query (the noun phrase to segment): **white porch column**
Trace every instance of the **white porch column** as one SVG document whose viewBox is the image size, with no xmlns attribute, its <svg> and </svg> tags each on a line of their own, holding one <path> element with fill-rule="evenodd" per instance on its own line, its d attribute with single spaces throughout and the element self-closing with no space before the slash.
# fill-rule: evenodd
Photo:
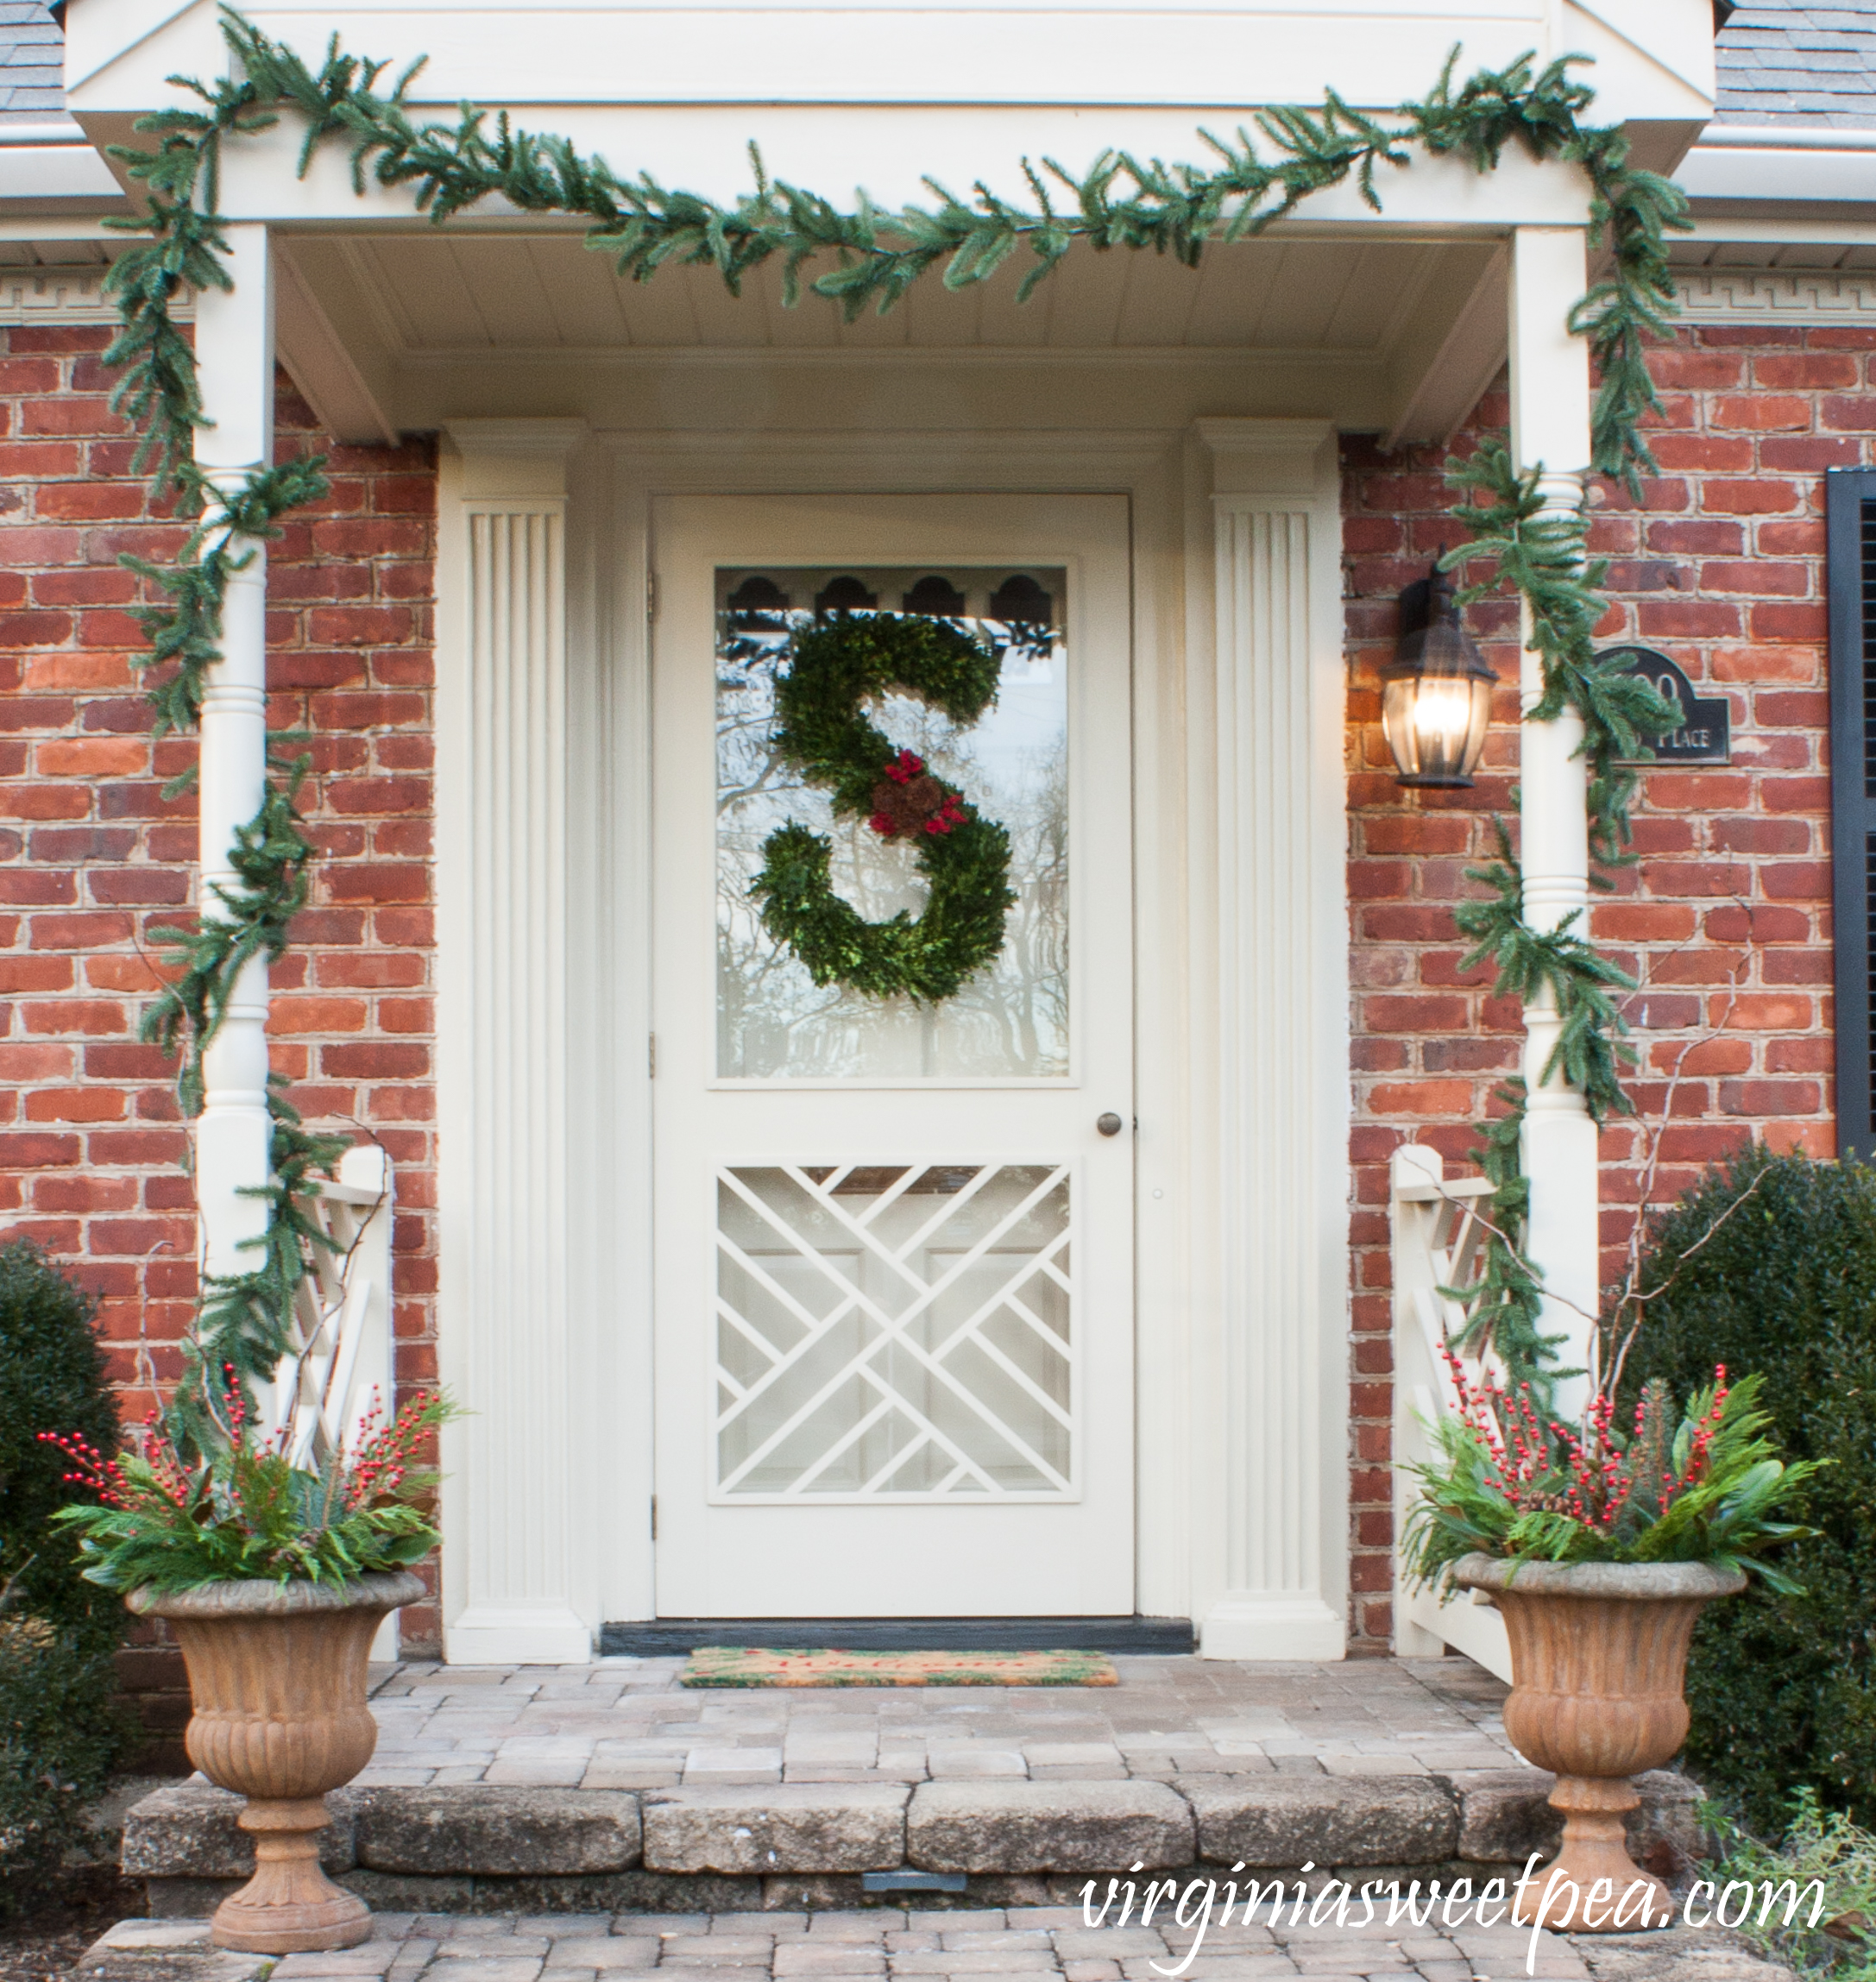
<svg viewBox="0 0 1876 1982">
<path fill-rule="evenodd" d="M 1546 512 L 1571 512 L 1581 503 L 1590 451 L 1590 387 L 1587 344 L 1565 327 L 1569 311 L 1587 288 L 1585 232 L 1580 228 L 1520 227 L 1513 235 L 1510 314 L 1511 444 L 1520 469 L 1542 464 L 1540 490 Z M 1539 1080 L 1560 1031 L 1553 1002 L 1546 997 L 1527 1008 L 1524 1071 L 1530 1094 L 1522 1149 L 1532 1190 L 1527 1253 L 1545 1281 L 1545 1331 L 1566 1337 L 1559 1352 L 1566 1364 L 1587 1367 L 1598 1296 L 1597 1133 L 1580 1093 L 1558 1077 Z M 1529 928 L 1552 930 L 1573 910 L 1583 911 L 1573 928 L 1586 936 L 1588 897 L 1587 777 L 1581 718 L 1568 710 L 1554 720 L 1521 726 L 1520 772 L 1524 913 Z M 1520 688 L 1523 708 L 1529 711 L 1543 693 L 1540 658 L 1531 645 L 1528 611 Z M 1558 1400 L 1572 1415 L 1588 1396 L 1584 1379 L 1558 1386 Z"/>
<path fill-rule="evenodd" d="M 446 1656 L 456 1663 L 577 1663 L 590 1658 L 598 1620 L 581 1579 L 576 1537 L 589 1526 L 574 1504 L 576 1362 L 569 1306 L 567 1108 L 570 1056 L 567 995 L 565 511 L 567 461 L 585 431 L 578 421 L 470 420 L 450 425 L 439 506 L 438 691 L 440 1348 L 444 1380 L 472 1414 L 445 1431 L 444 1580 Z"/>
<path fill-rule="evenodd" d="M 267 1230 L 266 1201 L 241 1193 L 266 1185 L 269 1173 L 270 1126 L 267 1106 L 268 974 L 264 959 L 244 966 L 204 1060 L 205 1101 L 197 1128 L 196 1173 L 204 1271 L 225 1276 L 253 1269 L 259 1255 L 241 1245 Z M 252 821 L 263 802 L 266 771 L 266 547 L 263 542 L 236 538 L 233 549 L 250 560 L 229 582 L 223 620 L 222 658 L 207 672 L 202 708 L 199 768 L 200 911 L 215 913 L 214 884 L 230 882 L 236 828 Z M 212 423 L 195 434 L 194 458 L 217 487 L 233 488 L 271 457 L 274 417 L 274 334 L 270 245 L 265 224 L 239 222 L 228 227 L 232 292 L 207 288 L 196 302 L 195 344 L 205 411 Z"/>
<path fill-rule="evenodd" d="M 1196 431 L 1211 467 L 1215 662 L 1212 775 L 1216 783 L 1216 1029 L 1198 1028 L 1193 1097 L 1216 1111 L 1216 1337 L 1201 1363 L 1195 1407 L 1216 1459 L 1198 1469 L 1215 1506 L 1205 1510 L 1198 1595 L 1203 1656 L 1255 1659 L 1340 1658 L 1346 1645 L 1347 986 L 1338 466 L 1334 431 L 1325 422 L 1297 420 L 1203 420 Z"/>
</svg>

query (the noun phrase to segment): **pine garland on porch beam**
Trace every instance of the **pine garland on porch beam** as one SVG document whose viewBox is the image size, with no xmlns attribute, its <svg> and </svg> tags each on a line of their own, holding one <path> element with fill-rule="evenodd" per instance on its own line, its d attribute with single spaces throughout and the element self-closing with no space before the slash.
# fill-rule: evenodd
<svg viewBox="0 0 1876 1982">
<path fill-rule="evenodd" d="M 171 601 L 146 611 L 148 689 L 160 733 L 193 725 L 218 645 L 234 538 L 277 535 L 280 517 L 325 491 L 320 456 L 257 470 L 232 493 L 213 486 L 191 456 L 204 416 L 194 355 L 171 313 L 182 290 L 230 286 L 217 195 L 227 142 L 275 126 L 283 105 L 304 116 L 301 173 L 326 141 L 348 143 L 356 186 L 412 187 L 415 205 L 438 223 L 485 199 L 588 219 L 588 243 L 639 281 L 669 264 L 714 267 L 733 294 L 751 273 L 776 261 L 790 303 L 811 263 L 833 260 L 809 285 L 853 318 L 871 305 L 883 313 L 934 267 L 951 289 L 987 280 L 1021 249 L 1032 259 L 1017 293 L 1026 299 L 1074 246 L 1153 250 L 1196 266 L 1208 243 L 1256 236 L 1314 193 L 1350 180 L 1377 212 L 1379 167 L 1407 167 L 1415 149 L 1493 171 L 1508 146 L 1585 173 L 1591 189 L 1591 235 L 1611 249 L 1610 269 L 1571 313 L 1601 375 L 1592 425 L 1594 469 L 1633 489 L 1654 465 L 1640 423 L 1658 403 L 1646 362 L 1646 340 L 1669 334 L 1674 306 L 1665 237 L 1685 223 L 1684 197 L 1670 179 L 1629 165 L 1624 135 L 1582 122 L 1594 98 L 1565 56 L 1537 72 L 1529 56 L 1454 87 L 1455 47 L 1433 91 L 1382 120 L 1353 109 L 1331 90 L 1320 108 L 1269 108 L 1243 129 L 1228 141 L 1201 131 L 1215 162 L 1174 165 L 1109 150 L 1079 176 L 1051 160 L 1023 167 L 1031 204 L 1016 205 L 979 181 L 966 199 L 928 179 L 933 204 L 883 211 L 859 194 L 853 210 L 767 175 L 752 147 L 753 189 L 729 206 L 664 186 L 647 171 L 623 179 L 603 160 L 466 104 L 454 123 L 413 123 L 406 107 L 421 57 L 381 93 L 386 65 L 343 53 L 336 36 L 316 69 L 225 8 L 222 31 L 244 73 L 209 85 L 183 80 L 204 107 L 168 109 L 138 120 L 154 148 L 112 148 L 148 202 L 143 217 L 110 223 L 148 237 L 116 260 L 106 279 L 122 321 L 105 362 L 122 369 L 112 405 L 144 431 L 135 462 L 197 525 L 173 565 L 133 564 Z M 1457 518 L 1473 538 L 1453 559 L 1495 558 L 1495 576 L 1467 595 L 1508 584 L 1527 601 L 1545 677 L 1538 720 L 1573 708 L 1586 728 L 1593 853 L 1604 866 L 1627 862 L 1633 775 L 1616 767 L 1673 721 L 1665 702 L 1596 664 L 1590 650 L 1603 567 L 1584 563 L 1585 519 L 1541 516 L 1533 471 L 1520 476 L 1506 450 L 1490 445 L 1449 469 Z M 184 937 L 183 976 L 146 1015 L 147 1035 L 184 1052 L 179 1093 L 192 1115 L 199 1101 L 199 1062 L 245 959 L 283 953 L 287 921 L 304 897 L 308 851 L 294 803 L 294 782 L 274 786 L 240 848 L 240 883 Z M 1564 1019 L 1558 1065 L 1582 1086 L 1596 1120 L 1629 1108 L 1615 1069 L 1627 1053 L 1612 993 L 1630 981 L 1571 928 L 1533 933 L 1521 922 L 1521 881 L 1502 826 L 1491 898 L 1461 909 L 1462 926 L 1498 968 L 1500 991 L 1548 985 Z M 197 1320 L 198 1353 L 260 1376 L 271 1343 L 283 1340 L 310 1244 L 291 1199 L 336 1158 L 337 1139 L 311 1136 L 277 1094 L 268 1230 L 255 1272 L 209 1282 Z M 1469 1336 L 1492 1341 L 1514 1375 L 1545 1387 L 1555 1362 L 1536 1326 L 1542 1289 L 1503 1224 L 1470 1300 Z M 1505 1090 L 1513 1112 L 1488 1128 L 1480 1159 L 1498 1186 L 1504 1219 L 1520 1218 L 1528 1193 L 1516 1164 L 1522 1090 Z"/>
</svg>

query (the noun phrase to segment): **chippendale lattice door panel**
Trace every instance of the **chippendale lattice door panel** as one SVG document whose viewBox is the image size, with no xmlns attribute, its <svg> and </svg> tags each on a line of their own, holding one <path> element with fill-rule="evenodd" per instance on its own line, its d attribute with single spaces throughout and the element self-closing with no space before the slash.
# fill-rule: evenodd
<svg viewBox="0 0 1876 1982">
<path fill-rule="evenodd" d="M 807 1617 L 1130 1613 L 1133 1608 L 1131 954 L 1128 516 L 1121 497 L 665 498 L 654 511 L 654 940 L 658 1603 L 664 1616 Z M 829 843 L 831 887 L 871 922 L 923 913 L 929 884 L 916 866 L 916 835 L 842 815 L 776 748 L 777 695 L 793 635 L 847 615 L 924 615 L 966 630 L 997 656 L 995 702 L 968 725 L 907 694 L 887 694 L 862 712 L 891 739 L 903 777 L 938 778 L 1009 833 L 1010 890 L 1000 953 L 940 1003 L 816 985 L 802 960 L 765 928 L 752 890 L 773 834 L 793 822 Z"/>
</svg>

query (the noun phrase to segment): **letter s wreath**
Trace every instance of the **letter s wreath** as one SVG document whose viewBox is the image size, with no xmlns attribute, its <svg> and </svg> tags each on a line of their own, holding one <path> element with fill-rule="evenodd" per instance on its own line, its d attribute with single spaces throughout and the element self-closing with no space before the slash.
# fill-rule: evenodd
<svg viewBox="0 0 1876 1982">
<path fill-rule="evenodd" d="M 1011 842 L 1004 825 L 986 819 L 910 751 L 897 750 L 859 711 L 864 700 L 896 689 L 917 696 L 962 725 L 974 723 L 996 700 L 1000 662 L 990 647 L 945 621 L 923 617 L 844 616 L 796 633 L 789 644 L 787 671 L 777 679 L 775 745 L 808 783 L 830 790 L 835 815 L 862 816 L 883 838 L 916 840 L 918 867 L 931 885 L 928 905 L 916 920 L 903 909 L 885 922 L 869 922 L 832 889 L 830 840 L 790 820 L 764 841 L 762 869 L 750 887 L 769 934 L 796 953 L 817 986 L 838 982 L 872 997 L 903 995 L 927 1004 L 947 999 L 1003 948 L 1006 911 L 1017 898 L 1008 882 Z"/>
</svg>

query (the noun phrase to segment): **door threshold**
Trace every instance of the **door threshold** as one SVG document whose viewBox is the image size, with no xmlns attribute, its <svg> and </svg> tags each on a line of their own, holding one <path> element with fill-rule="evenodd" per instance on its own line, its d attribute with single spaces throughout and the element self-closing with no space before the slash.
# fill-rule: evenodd
<svg viewBox="0 0 1876 1982">
<path fill-rule="evenodd" d="M 1020 1618 L 709 1620 L 673 1619 L 604 1623 L 600 1631 L 601 1656 L 666 1657 L 688 1654 L 702 1645 L 888 1652 L 927 1651 L 998 1652 L 1072 1650 L 1149 1656 L 1191 1656 L 1196 1646 L 1190 1620 L 1119 1615 Z"/>
</svg>

